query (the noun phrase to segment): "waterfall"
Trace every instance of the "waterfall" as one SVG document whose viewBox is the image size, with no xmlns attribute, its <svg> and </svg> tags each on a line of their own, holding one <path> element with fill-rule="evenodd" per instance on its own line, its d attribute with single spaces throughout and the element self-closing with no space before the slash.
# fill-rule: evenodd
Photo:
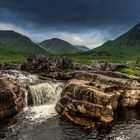
<svg viewBox="0 0 140 140">
<path fill-rule="evenodd" d="M 27 112 L 29 111 L 30 113 L 28 113 L 27 118 L 31 120 L 36 122 L 40 122 L 45 120 L 56 115 L 57 114 L 55 110 L 55 106 L 57 101 L 59 100 L 64 84 L 59 82 L 45 81 L 45 82 L 37 84 L 38 85 L 30 85 L 27 93 L 26 100 L 25 102 L 28 103 L 24 109 L 25 112 Z M 29 114 L 31 113 L 31 115 Z M 33 106 L 30 106 L 31 105 Z"/>
<path fill-rule="evenodd" d="M 25 97 L 25 106 L 27 107 L 28 105 L 37 106 L 43 105 L 46 104 L 52 104 L 56 103 L 59 98 L 59 96 L 63 88 L 63 83 L 62 83 L 55 81 L 49 81 L 43 80 L 45 81 L 39 80 L 39 79 L 37 75 L 34 75 L 27 72 L 25 72 L 18 70 L 5 70 L 4 72 L 3 70 L 3 75 L 4 75 L 10 78 L 17 79 L 22 83 L 23 83 L 21 87 L 24 93 Z M 26 88 L 28 85 L 28 89 Z"/>
<path fill-rule="evenodd" d="M 52 81 L 40 80 L 37 75 L 31 74 L 30 73 L 17 70 L 6 70 L 8 71 L 3 71 L 2 75 L 4 75 L 10 78 L 17 79 L 22 83 L 21 86 L 23 93 L 24 91 L 25 101 L 25 106 L 23 110 L 23 111 L 26 115 L 26 118 L 30 120 L 30 122 L 31 124 L 31 121 L 36 122 L 40 122 L 57 114 L 55 110 L 55 106 L 57 101 L 58 101 L 64 85 L 62 82 L 54 81 Z"/>
<path fill-rule="evenodd" d="M 24 102 L 28 102 L 28 105 L 38 106 L 46 104 L 53 104 L 57 102 L 59 98 L 61 92 L 63 88 L 62 89 L 63 85 L 62 83 L 49 81 L 50 82 L 46 82 L 35 85 L 30 85 L 29 88 L 28 96 L 27 100 L 29 100 Z"/>
<path fill-rule="evenodd" d="M 2 75 L 4 75 L 10 78 L 17 79 L 20 81 L 26 83 L 24 82 L 28 83 L 26 82 L 31 83 L 32 83 L 36 81 L 38 81 L 38 76 L 33 74 L 29 74 L 28 72 L 24 72 L 19 70 L 6 70 L 4 71 L 3 71 Z"/>
</svg>

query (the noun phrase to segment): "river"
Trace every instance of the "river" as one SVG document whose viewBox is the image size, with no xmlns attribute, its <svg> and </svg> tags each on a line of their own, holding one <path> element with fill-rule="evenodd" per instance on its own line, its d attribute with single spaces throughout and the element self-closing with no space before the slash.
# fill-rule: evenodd
<svg viewBox="0 0 140 140">
<path fill-rule="evenodd" d="M 44 81 L 38 80 L 37 75 L 32 75 L 28 73 L 19 71 L 8 71 L 4 74 L 13 78 L 18 79 L 29 85 L 28 91 L 25 91 L 26 96 L 25 107 L 23 111 L 18 114 L 13 118 L 5 120 L 0 123 L 0 140 L 95 140 L 140 140 L 140 110 L 130 109 L 118 109 L 116 113 L 115 112 L 115 117 L 114 121 L 110 124 L 106 125 L 99 125 L 96 130 L 92 131 L 88 129 L 73 125 L 70 123 L 64 120 L 58 116 L 55 110 L 55 105 L 59 99 L 62 90 L 65 83 L 58 81 L 48 81 L 50 80 Z"/>
</svg>

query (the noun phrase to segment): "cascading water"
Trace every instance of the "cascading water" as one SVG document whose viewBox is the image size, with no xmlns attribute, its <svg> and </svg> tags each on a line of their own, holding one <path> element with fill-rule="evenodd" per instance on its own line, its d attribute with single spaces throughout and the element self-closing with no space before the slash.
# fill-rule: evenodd
<svg viewBox="0 0 140 140">
<path fill-rule="evenodd" d="M 24 72 L 19 70 L 6 70 L 2 72 L 2 75 L 4 75 L 10 78 L 17 79 L 21 81 L 22 82 L 28 83 L 26 82 L 30 83 L 38 81 L 38 76 L 37 75 L 29 74 L 28 72 Z"/>
<path fill-rule="evenodd" d="M 28 96 L 30 95 L 32 97 L 28 97 L 28 103 L 30 104 L 31 101 L 33 105 L 36 106 L 47 104 L 53 104 L 57 102 L 55 101 L 58 101 L 59 96 L 62 90 L 62 88 L 63 84 L 58 82 L 55 83 L 51 82 L 45 82 L 40 84 L 34 85 L 29 86 L 29 92 Z"/>
<path fill-rule="evenodd" d="M 60 94 L 62 92 L 63 86 L 65 84 L 58 82 L 47 81 L 36 85 L 30 85 L 29 87 L 27 99 L 28 106 L 23 110 L 29 110 L 35 114 L 26 116 L 31 119 L 33 121 L 38 121 L 40 122 L 49 118 L 55 115 L 56 115 L 55 106 L 57 101 L 59 100 Z M 30 106 L 31 104 L 31 108 Z"/>
<path fill-rule="evenodd" d="M 41 121 L 48 118 L 53 116 L 56 115 L 55 106 L 56 102 L 59 100 L 60 94 L 63 88 L 64 84 L 57 81 L 45 81 L 39 80 L 38 76 L 36 75 L 28 74 L 30 73 L 14 70 L 9 70 L 11 71 L 6 71 L 2 74 L 11 78 L 16 79 L 17 79 L 24 84 L 28 86 L 22 87 L 25 95 L 25 105 L 24 112 L 29 112 L 26 117 L 31 120 L 34 121 Z M 25 87 L 29 86 L 28 87 L 28 88 Z"/>
</svg>

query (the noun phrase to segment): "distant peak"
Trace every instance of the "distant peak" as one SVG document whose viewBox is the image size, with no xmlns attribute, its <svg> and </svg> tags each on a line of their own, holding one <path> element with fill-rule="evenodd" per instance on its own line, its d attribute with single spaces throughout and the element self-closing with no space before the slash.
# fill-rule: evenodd
<svg viewBox="0 0 140 140">
<path fill-rule="evenodd" d="M 139 23 L 134 27 L 140 27 L 140 23 Z"/>
<path fill-rule="evenodd" d="M 5 33 L 3 32 L 8 33 L 17 33 L 15 31 L 11 30 L 0 30 L 0 32 Z"/>
<path fill-rule="evenodd" d="M 13 30 L 0 30 L 0 33 L 11 34 L 12 34 L 23 35 Z"/>
<path fill-rule="evenodd" d="M 52 38 L 52 40 L 61 40 L 58 38 Z"/>
<path fill-rule="evenodd" d="M 65 43 L 69 43 L 70 45 L 70 43 L 64 40 L 57 38 L 50 38 L 52 39 L 48 39 L 41 42 L 38 44 L 49 42 L 56 42 L 56 43 L 60 42 L 61 44 L 61 42 Z"/>
<path fill-rule="evenodd" d="M 57 38 L 53 38 L 49 40 L 58 41 L 64 41 L 64 40 Z"/>
<path fill-rule="evenodd" d="M 140 32 L 140 23 L 139 23 L 133 27 L 130 31 Z"/>
<path fill-rule="evenodd" d="M 0 37 L 3 38 L 8 38 L 9 37 L 11 39 L 15 39 L 19 38 L 25 40 L 26 38 L 26 41 L 31 42 L 30 38 L 26 37 L 28 36 L 22 35 L 22 34 L 17 32 L 13 30 L 0 30 Z"/>
<path fill-rule="evenodd" d="M 128 33 L 129 37 L 128 38 L 128 42 L 131 44 L 139 44 L 140 42 L 140 23 L 138 24 L 131 29 Z"/>
</svg>

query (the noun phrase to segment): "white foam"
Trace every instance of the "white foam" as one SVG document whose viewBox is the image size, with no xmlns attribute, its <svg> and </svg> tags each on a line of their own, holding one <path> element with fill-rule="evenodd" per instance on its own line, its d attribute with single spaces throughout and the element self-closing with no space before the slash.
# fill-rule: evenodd
<svg viewBox="0 0 140 140">
<path fill-rule="evenodd" d="M 55 104 L 52 104 L 48 105 L 44 105 L 40 106 L 28 107 L 24 108 L 24 112 L 30 112 L 28 113 L 27 113 L 26 118 L 31 120 L 31 122 L 41 122 L 48 119 L 49 118 L 53 117 L 53 116 L 57 115 L 56 111 L 55 110 Z"/>
<path fill-rule="evenodd" d="M 3 74 L 4 75 L 10 78 L 21 80 L 25 82 L 34 82 L 38 80 L 38 76 L 33 74 L 29 74 L 28 72 L 23 72 L 19 70 L 5 70 Z"/>
</svg>

